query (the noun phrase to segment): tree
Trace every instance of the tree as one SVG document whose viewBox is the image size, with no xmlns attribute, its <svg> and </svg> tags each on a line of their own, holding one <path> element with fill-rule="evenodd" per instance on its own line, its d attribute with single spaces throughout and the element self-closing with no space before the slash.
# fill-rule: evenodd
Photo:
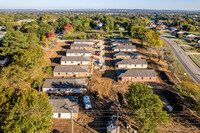
<svg viewBox="0 0 200 133">
<path fill-rule="evenodd" d="M 52 108 L 49 102 L 47 94 L 43 93 L 39 94 L 36 90 L 28 88 L 23 89 L 21 88 L 15 89 L 11 87 L 10 88 L 0 89 L 0 113 L 1 111 L 0 119 L 1 123 L 0 124 L 0 132 L 10 133 L 35 132 L 46 132 L 51 130 L 52 118 Z"/>
<path fill-rule="evenodd" d="M 1 52 L 2 50 L 2 55 L 7 55 L 11 56 L 24 49 L 28 48 L 28 47 L 32 44 L 28 43 L 28 37 L 23 33 L 19 31 L 11 31 L 13 32 L 8 32 L 4 38 L 2 42 L 2 47 L 0 47 Z"/>
<path fill-rule="evenodd" d="M 70 31 L 68 32 L 73 32 L 73 28 L 70 24 L 66 24 L 68 25 L 64 26 L 63 30 L 65 31 L 63 32 Z"/>
<path fill-rule="evenodd" d="M 176 37 L 180 39 L 182 38 L 182 34 L 176 34 Z"/>
<path fill-rule="evenodd" d="M 162 110 L 163 106 L 162 102 L 157 95 L 154 94 L 152 89 L 147 87 L 149 86 L 148 85 L 144 83 L 138 83 L 136 84 L 134 83 L 130 85 L 128 91 L 125 95 L 126 99 L 127 99 L 128 105 L 131 110 L 131 116 L 136 120 L 139 125 L 139 131 L 142 132 L 153 132 L 151 133 L 157 132 L 156 128 L 157 124 L 162 125 L 168 121 L 169 120 L 167 112 Z"/>
<path fill-rule="evenodd" d="M 47 36 L 47 38 L 54 37 L 54 32 L 52 31 L 50 31 Z"/>
<path fill-rule="evenodd" d="M 118 24 L 116 24 L 116 28 L 114 29 L 119 30 L 120 30 L 120 25 Z"/>
<path fill-rule="evenodd" d="M 26 83 L 26 79 L 28 78 L 28 74 L 25 70 L 25 69 L 17 65 L 10 65 L 12 66 L 5 67 L 1 70 L 0 75 L 0 88 L 6 88 L 12 86 L 14 88 L 16 88 L 20 86 L 23 86 L 26 87 L 31 85 Z"/>
</svg>

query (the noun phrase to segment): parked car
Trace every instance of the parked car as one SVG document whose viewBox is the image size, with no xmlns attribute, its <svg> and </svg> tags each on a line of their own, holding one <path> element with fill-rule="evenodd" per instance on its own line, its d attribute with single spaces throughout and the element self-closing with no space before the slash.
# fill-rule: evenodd
<svg viewBox="0 0 200 133">
<path fill-rule="evenodd" d="M 92 109 L 91 101 L 90 100 L 89 96 L 85 96 L 84 95 L 83 100 L 85 107 L 85 109 Z"/>
<path fill-rule="evenodd" d="M 96 50 L 95 55 L 100 56 L 101 51 L 97 51 Z"/>
</svg>

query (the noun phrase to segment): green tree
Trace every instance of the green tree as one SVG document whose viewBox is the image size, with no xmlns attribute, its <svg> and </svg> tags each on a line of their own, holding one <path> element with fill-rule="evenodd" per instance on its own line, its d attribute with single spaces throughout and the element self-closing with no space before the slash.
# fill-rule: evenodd
<svg viewBox="0 0 200 133">
<path fill-rule="evenodd" d="M 28 88 L 23 89 L 21 88 L 15 89 L 11 87 L 10 88 L 0 89 L 0 113 L 1 111 L 0 119 L 1 123 L 0 124 L 0 130 L 1 132 L 10 133 L 22 133 L 27 132 L 25 133 L 42 132 L 46 132 L 51 130 L 52 118 L 52 108 L 48 100 L 48 98 L 47 94 L 43 93 L 39 94 L 36 90 Z"/>
<path fill-rule="evenodd" d="M 28 43 L 28 37 L 23 33 L 19 31 L 13 31 L 11 32 L 7 32 L 7 33 L 2 42 L 2 47 L 0 47 L 1 52 L 2 50 L 2 55 L 7 55 L 11 56 L 15 54 L 20 51 L 24 51 L 22 50 L 28 48 L 31 44 Z"/>
<path fill-rule="evenodd" d="M 140 83 L 134 84 L 134 83 L 130 85 L 128 91 L 125 95 L 126 99 L 127 99 L 128 105 L 131 110 L 131 114 L 134 120 L 136 120 L 139 125 L 139 131 L 144 132 L 149 132 L 153 133 L 157 132 L 156 127 L 157 124 L 162 125 L 163 125 L 169 120 L 167 112 L 162 110 L 163 106 L 162 102 L 157 95 L 154 94 L 152 89 L 147 87 L 149 86 L 148 85 L 144 83 Z"/>
</svg>

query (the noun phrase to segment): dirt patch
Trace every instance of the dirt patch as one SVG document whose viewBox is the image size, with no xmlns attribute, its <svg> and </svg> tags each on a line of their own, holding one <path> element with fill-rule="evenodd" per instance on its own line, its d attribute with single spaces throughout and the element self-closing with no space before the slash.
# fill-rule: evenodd
<svg viewBox="0 0 200 133">
<path fill-rule="evenodd" d="M 68 49 L 70 45 L 71 42 L 65 41 L 67 42 L 59 42 L 55 45 L 48 51 L 46 52 L 45 57 L 46 61 L 47 61 L 52 65 L 50 66 L 60 65 L 60 61 L 61 57 L 65 55 L 66 53 L 66 49 Z"/>
</svg>

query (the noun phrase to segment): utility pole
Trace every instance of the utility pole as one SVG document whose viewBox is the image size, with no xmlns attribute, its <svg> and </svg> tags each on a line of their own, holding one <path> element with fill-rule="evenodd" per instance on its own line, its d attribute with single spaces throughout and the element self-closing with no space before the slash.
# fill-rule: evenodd
<svg viewBox="0 0 200 133">
<path fill-rule="evenodd" d="M 72 133 L 74 133 L 74 123 L 72 115 L 72 112 L 71 114 L 72 126 Z"/>
</svg>

